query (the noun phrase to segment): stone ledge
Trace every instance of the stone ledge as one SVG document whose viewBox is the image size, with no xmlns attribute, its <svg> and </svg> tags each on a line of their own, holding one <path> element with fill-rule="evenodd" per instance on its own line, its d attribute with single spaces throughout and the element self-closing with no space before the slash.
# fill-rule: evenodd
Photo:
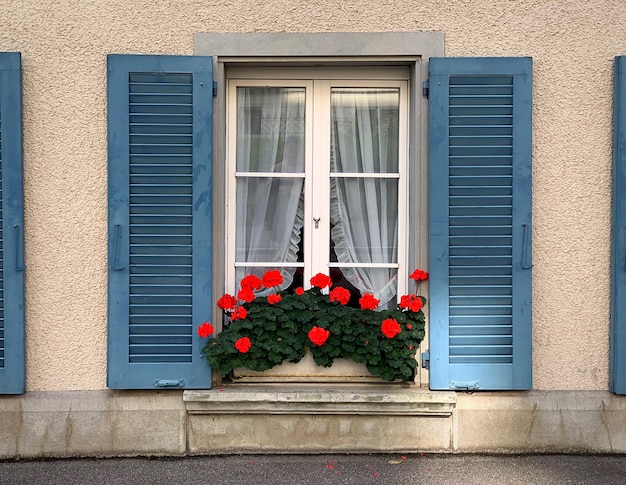
<svg viewBox="0 0 626 485">
<path fill-rule="evenodd" d="M 210 390 L 192 391 L 184 391 L 183 399 L 187 413 L 194 414 L 279 414 L 358 415 L 413 416 L 451 416 L 456 404 L 456 392 L 432 392 L 415 386 L 403 387 L 399 385 L 299 385 L 301 386 L 271 384 L 259 385 L 235 384 Z"/>
</svg>

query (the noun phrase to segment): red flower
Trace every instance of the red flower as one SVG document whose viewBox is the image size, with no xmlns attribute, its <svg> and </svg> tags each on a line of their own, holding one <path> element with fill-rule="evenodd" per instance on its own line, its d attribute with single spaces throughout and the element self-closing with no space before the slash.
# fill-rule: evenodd
<svg viewBox="0 0 626 485">
<path fill-rule="evenodd" d="M 262 286 L 261 280 L 256 276 L 254 275 L 248 275 L 242 279 L 240 283 L 241 288 L 249 288 L 252 290 L 257 290 L 261 288 Z"/>
<path fill-rule="evenodd" d="M 255 296 L 254 292 L 251 288 L 247 287 L 243 287 L 238 293 L 237 295 L 238 299 L 242 300 L 248 303 L 252 302 L 255 298 Z"/>
<path fill-rule="evenodd" d="M 406 325 L 407 329 L 409 329 L 409 330 L 413 328 L 412 324 L 408 323 Z"/>
<path fill-rule="evenodd" d="M 330 335 L 330 331 L 326 329 L 319 327 L 315 326 L 308 332 L 308 336 L 311 342 L 317 346 L 322 346 L 327 340 Z"/>
<path fill-rule="evenodd" d="M 278 294 L 271 294 L 267 296 L 268 303 L 269 303 L 273 305 L 281 301 L 282 300 L 282 296 Z"/>
<path fill-rule="evenodd" d="M 263 286 L 267 288 L 274 287 L 278 286 L 283 283 L 283 278 L 279 270 L 268 270 L 263 276 L 261 281 Z"/>
<path fill-rule="evenodd" d="M 305 292 L 305 290 L 301 287 L 297 287 L 295 290 L 295 294 L 299 296 L 302 296 Z"/>
<path fill-rule="evenodd" d="M 332 285 L 332 281 L 330 277 L 324 274 L 320 273 L 319 273 L 312 277 L 310 281 L 312 286 L 318 287 L 318 288 L 322 289 L 326 287 L 330 287 Z"/>
<path fill-rule="evenodd" d="M 247 337 L 242 337 L 235 341 L 234 345 L 239 352 L 242 353 L 246 353 L 250 350 L 251 346 L 251 342 L 249 338 Z"/>
<path fill-rule="evenodd" d="M 382 321 L 381 330 L 384 335 L 388 338 L 392 338 L 401 332 L 401 328 L 398 322 L 394 319 L 389 318 Z"/>
<path fill-rule="evenodd" d="M 214 327 L 212 326 L 210 322 L 203 322 L 198 328 L 198 335 L 202 338 L 206 338 L 211 335 L 214 331 Z"/>
<path fill-rule="evenodd" d="M 416 282 L 428 280 L 428 272 L 418 269 L 416 269 L 413 273 L 409 275 L 409 278 L 415 280 Z"/>
<path fill-rule="evenodd" d="M 349 301 L 351 296 L 349 290 L 342 287 L 336 287 L 330 291 L 329 296 L 331 302 L 338 301 L 342 305 L 346 305 Z"/>
<path fill-rule="evenodd" d="M 380 300 L 375 298 L 373 295 L 368 293 L 368 294 L 363 295 L 359 300 L 360 305 L 363 310 L 369 309 L 370 310 L 375 310 L 378 306 L 380 302 Z"/>
<path fill-rule="evenodd" d="M 246 309 L 240 306 L 239 306 L 234 309 L 234 310 L 231 316 L 231 320 L 234 321 L 240 319 L 245 319 L 247 315 L 247 313 Z"/>
<path fill-rule="evenodd" d="M 400 302 L 399 307 L 402 309 L 408 309 L 413 312 L 418 312 L 423 306 L 423 302 L 421 298 L 416 295 L 403 295 Z"/>
<path fill-rule="evenodd" d="M 225 310 L 231 310 L 235 307 L 237 303 L 237 299 L 232 296 L 233 295 L 228 294 L 224 294 L 221 298 L 218 299 L 217 304 L 220 309 Z"/>
</svg>

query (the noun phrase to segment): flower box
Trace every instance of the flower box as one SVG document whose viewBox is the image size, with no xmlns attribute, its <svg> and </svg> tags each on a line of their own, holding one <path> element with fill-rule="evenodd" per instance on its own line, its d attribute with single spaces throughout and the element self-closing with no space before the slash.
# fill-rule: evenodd
<svg viewBox="0 0 626 485">
<path fill-rule="evenodd" d="M 298 363 L 309 353 L 316 366 L 331 368 L 337 359 L 345 359 L 364 365 L 369 374 L 387 381 L 399 379 L 405 381 L 413 378 L 417 364 L 415 354 L 424 335 L 424 315 L 421 309 L 425 301 L 423 297 L 413 294 L 403 296 L 396 308 L 378 310 L 379 301 L 371 293 L 361 296 L 358 307 L 349 306 L 350 292 L 341 286 L 332 287 L 331 277 L 320 274 L 313 276 L 310 289 L 297 288 L 293 293 L 275 290 L 283 281 L 279 271 L 271 270 L 261 278 L 250 275 L 242 279 L 237 297 L 226 294 L 217 303 L 229 318 L 230 322 L 221 333 L 207 341 L 202 351 L 212 368 L 224 375 L 233 375 L 236 369 L 244 368 L 258 373 L 272 369 L 284 363 Z M 213 326 L 206 321 L 198 329 L 204 339 L 213 333 Z M 417 270 L 409 276 L 418 283 L 427 278 L 427 273 Z M 264 289 L 275 289 L 264 297 L 256 294 Z M 330 288 L 328 294 L 324 293 L 325 288 Z"/>
</svg>

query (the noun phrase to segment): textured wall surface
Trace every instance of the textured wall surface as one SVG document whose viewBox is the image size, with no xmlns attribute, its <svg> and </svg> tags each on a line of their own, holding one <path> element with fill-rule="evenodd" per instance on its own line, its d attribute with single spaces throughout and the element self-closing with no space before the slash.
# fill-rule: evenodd
<svg viewBox="0 0 626 485">
<path fill-rule="evenodd" d="M 146 0 L 0 0 L 0 51 L 21 51 L 23 66 L 26 245 L 27 390 L 85 390 L 105 388 L 106 359 L 106 55 L 110 53 L 193 54 L 193 32 L 442 31 L 446 36 L 447 56 L 532 56 L 534 60 L 534 187 L 533 212 L 534 308 L 534 389 L 606 389 L 608 385 L 609 287 L 613 57 L 626 53 L 626 3 L 621 0 L 431 0 L 304 0 L 170 0 L 158 2 Z"/>
</svg>

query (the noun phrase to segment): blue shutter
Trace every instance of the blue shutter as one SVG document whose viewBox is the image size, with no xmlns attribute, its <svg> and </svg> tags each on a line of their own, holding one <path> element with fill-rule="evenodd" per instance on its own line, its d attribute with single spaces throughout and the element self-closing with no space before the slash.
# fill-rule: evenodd
<svg viewBox="0 0 626 485">
<path fill-rule="evenodd" d="M 439 58 L 430 60 L 429 126 L 430 320 L 431 389 L 464 389 L 485 390 L 530 389 L 532 384 L 531 331 L 531 119 L 532 60 L 528 58 Z"/>
<path fill-rule="evenodd" d="M 196 331 L 200 322 L 210 319 L 211 301 L 211 252 L 212 58 L 205 57 L 109 55 L 108 62 L 109 237 L 108 386 L 115 389 L 182 388 L 209 388 L 211 383 L 210 369 L 199 353 L 202 343 Z"/>
<path fill-rule="evenodd" d="M 24 299 L 23 226 L 22 161 L 21 75 L 21 57 L 19 53 L 0 53 L 0 218 L 1 222 L 0 245 L 0 394 L 19 394 L 24 392 L 25 380 L 24 347 Z"/>
<path fill-rule="evenodd" d="M 613 203 L 612 248 L 611 264 L 612 268 L 611 291 L 612 304 L 611 309 L 611 341 L 610 390 L 619 394 L 626 394 L 626 57 L 616 57 L 615 65 L 614 133 Z"/>
</svg>

